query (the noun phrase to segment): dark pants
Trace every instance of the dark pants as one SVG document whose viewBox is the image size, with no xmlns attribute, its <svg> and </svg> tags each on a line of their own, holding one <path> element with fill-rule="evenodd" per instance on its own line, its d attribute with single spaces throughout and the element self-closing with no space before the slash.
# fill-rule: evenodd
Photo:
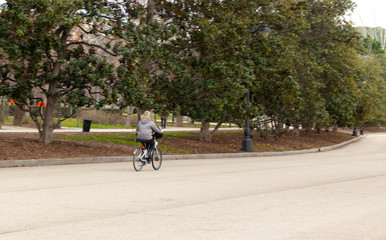
<svg viewBox="0 0 386 240">
<path fill-rule="evenodd" d="M 165 119 L 161 119 L 161 126 L 162 128 L 166 128 L 166 120 Z"/>
<path fill-rule="evenodd" d="M 147 149 L 149 154 L 153 151 L 155 143 L 154 140 L 154 138 L 150 140 L 142 140 L 138 139 L 135 141 L 140 142 L 141 142 L 143 146 Z"/>
</svg>

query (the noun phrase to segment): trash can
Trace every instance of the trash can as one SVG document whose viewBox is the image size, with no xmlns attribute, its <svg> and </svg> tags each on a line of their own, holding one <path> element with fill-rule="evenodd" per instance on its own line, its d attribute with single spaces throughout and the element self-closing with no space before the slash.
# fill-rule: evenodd
<svg viewBox="0 0 386 240">
<path fill-rule="evenodd" d="M 93 121 L 89 120 L 83 120 L 83 132 L 90 132 L 91 122 Z"/>
<path fill-rule="evenodd" d="M 355 128 L 354 127 L 352 136 L 358 136 L 357 133 L 357 129 Z"/>
<path fill-rule="evenodd" d="M 364 130 L 362 128 L 360 131 L 360 135 L 364 135 Z"/>
</svg>

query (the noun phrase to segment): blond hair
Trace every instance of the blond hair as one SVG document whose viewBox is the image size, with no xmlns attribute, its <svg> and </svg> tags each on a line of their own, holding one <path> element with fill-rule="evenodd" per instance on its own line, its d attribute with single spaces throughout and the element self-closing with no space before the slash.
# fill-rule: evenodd
<svg viewBox="0 0 386 240">
<path fill-rule="evenodd" d="M 146 119 L 151 120 L 151 112 L 149 111 L 145 111 L 143 115 L 142 114 L 141 119 Z"/>
</svg>

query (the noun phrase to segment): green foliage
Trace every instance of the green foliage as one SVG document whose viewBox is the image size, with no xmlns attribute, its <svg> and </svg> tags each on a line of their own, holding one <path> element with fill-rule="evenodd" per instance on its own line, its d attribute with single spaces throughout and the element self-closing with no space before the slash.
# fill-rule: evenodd
<svg viewBox="0 0 386 240">
<path fill-rule="evenodd" d="M 68 103 L 75 109 L 82 106 L 91 106 L 96 104 L 95 98 L 102 97 L 107 103 L 114 98 L 111 88 L 115 80 L 114 65 L 106 58 L 114 54 L 106 47 L 110 29 L 106 28 L 106 24 L 110 24 L 114 18 L 110 13 L 117 7 L 111 1 L 97 0 L 88 1 L 74 0 L 8 0 L 0 16 L 0 43 L 2 54 L 0 65 L 0 95 L 7 95 L 15 100 L 16 104 L 29 113 L 36 124 L 41 134 L 41 141 L 49 142 L 53 126 L 53 115 L 57 101 Z M 39 108 L 37 112 L 30 108 L 31 104 L 38 101 L 47 103 L 45 108 Z"/>
<path fill-rule="evenodd" d="M 264 114 L 274 126 L 276 135 L 280 136 L 283 124 L 287 119 L 296 126 L 307 128 L 356 125 L 369 121 L 385 121 L 385 61 L 379 43 L 369 38 L 364 39 L 366 48 L 370 47 L 375 56 L 363 57 L 364 50 L 362 38 L 350 24 L 342 20 L 347 11 L 352 10 L 353 2 L 349 0 L 271 1 L 221 0 L 169 0 L 148 1 L 144 6 L 139 1 L 79 0 L 8 0 L 0 16 L 0 94 L 12 97 L 18 105 L 30 112 L 38 126 L 42 118 L 46 131 L 51 125 L 57 101 L 71 105 L 75 109 L 82 106 L 93 106 L 99 108 L 106 104 L 116 103 L 121 107 L 136 106 L 138 110 L 151 109 L 158 113 L 172 112 L 191 117 L 193 122 L 234 122 L 242 126 L 245 119 L 259 119 Z M 247 31 L 249 26 L 258 26 L 264 22 L 273 30 L 268 38 Z M 47 107 L 31 109 L 30 105 L 37 101 L 47 101 Z M 74 31 L 81 34 L 77 40 L 72 39 Z M 255 127 L 260 127 L 261 123 L 255 120 Z M 247 89 L 250 93 L 249 102 L 246 97 Z M 366 77 L 366 83 L 360 81 Z"/>
<path fill-rule="evenodd" d="M 369 54 L 385 54 L 385 50 L 382 47 L 381 42 L 377 41 L 378 40 L 373 39 L 369 36 L 368 35 L 365 39 L 364 37 L 364 46 L 367 50 Z"/>
<path fill-rule="evenodd" d="M 158 53 L 161 57 L 158 61 L 158 67 L 165 73 L 155 76 L 153 83 L 153 94 L 159 107 L 176 111 L 183 115 L 190 116 L 193 121 L 207 122 L 212 121 L 219 122 L 227 120 L 234 120 L 251 113 L 255 115 L 259 107 L 252 105 L 246 105 L 244 99 L 246 88 L 253 80 L 251 67 L 247 66 L 248 43 L 247 39 L 246 22 L 236 14 L 235 9 L 243 7 L 246 2 L 226 1 L 215 1 L 187 1 L 163 2 L 164 12 L 160 13 L 163 21 L 168 22 L 168 28 L 175 33 L 167 41 L 163 41 Z"/>
<path fill-rule="evenodd" d="M 275 43 L 282 43 L 279 48 L 282 55 L 289 56 L 288 60 L 276 60 L 273 64 L 278 70 L 279 76 L 278 81 L 284 81 L 285 86 L 292 90 L 279 94 L 281 101 L 274 103 L 267 115 L 279 119 L 280 127 L 286 118 L 296 125 L 301 125 L 305 128 L 320 127 L 336 124 L 344 127 L 354 121 L 354 113 L 357 106 L 357 100 L 356 96 L 358 92 L 355 82 L 359 69 L 360 61 L 358 51 L 360 49 L 359 34 L 355 32 L 354 28 L 340 19 L 352 6 L 352 1 L 341 1 L 290 1 L 281 4 L 273 5 L 276 14 L 271 17 L 275 19 L 277 31 Z M 296 83 L 289 85 L 291 77 Z M 281 90 L 280 86 L 274 88 Z"/>
<path fill-rule="evenodd" d="M 371 123 L 382 123 L 386 122 L 386 54 L 378 54 L 374 56 L 368 56 L 363 59 L 363 68 L 362 73 L 364 77 L 358 83 L 360 91 L 360 95 L 359 104 L 356 112 L 358 121 L 356 125 Z"/>
</svg>

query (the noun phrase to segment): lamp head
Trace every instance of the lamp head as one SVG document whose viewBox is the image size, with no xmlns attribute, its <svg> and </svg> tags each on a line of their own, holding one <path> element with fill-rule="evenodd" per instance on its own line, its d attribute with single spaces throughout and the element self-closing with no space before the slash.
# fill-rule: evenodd
<svg viewBox="0 0 386 240">
<path fill-rule="evenodd" d="M 271 30 L 267 24 L 266 23 L 262 23 L 261 26 L 261 30 L 260 28 L 259 33 L 265 38 L 267 38 L 269 35 L 271 31 Z"/>
<path fill-rule="evenodd" d="M 257 27 L 253 24 L 250 24 L 247 29 L 248 32 L 253 34 L 254 33 L 259 32 L 265 39 L 270 34 L 271 30 L 267 24 L 265 23 L 260 23 Z"/>
</svg>

